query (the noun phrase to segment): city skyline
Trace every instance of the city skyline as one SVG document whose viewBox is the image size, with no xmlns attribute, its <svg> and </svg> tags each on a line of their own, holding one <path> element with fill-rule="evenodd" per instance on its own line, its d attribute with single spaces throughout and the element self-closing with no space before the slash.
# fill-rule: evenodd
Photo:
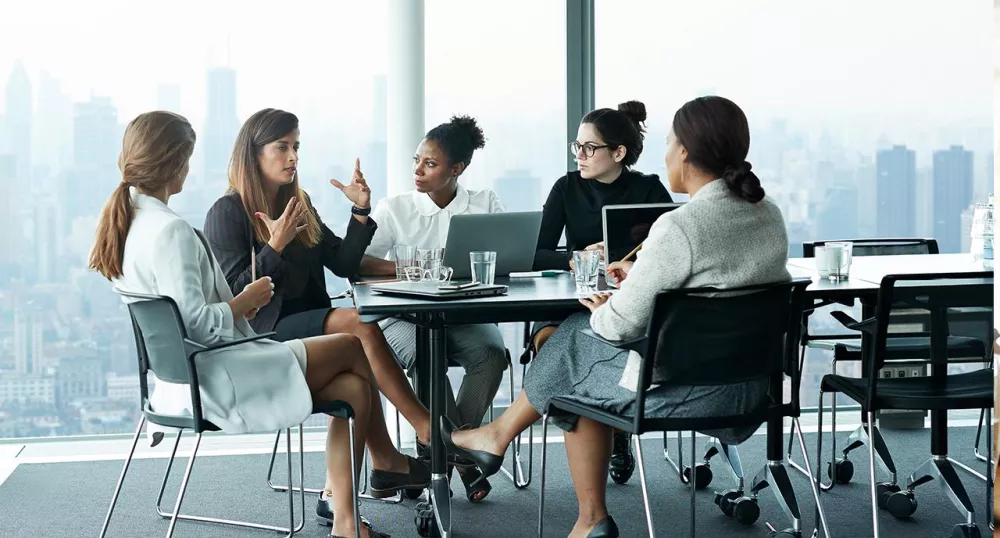
<svg viewBox="0 0 1000 538">
<path fill-rule="evenodd" d="M 386 178 L 387 88 L 386 2 L 297 7 L 292 38 L 261 47 L 258 26 L 268 8 L 264 2 L 195 4 L 202 16 L 190 21 L 183 8 L 164 10 L 113 0 L 105 13 L 65 1 L 13 6 L 15 16 L 0 22 L 0 78 L 5 92 L 0 120 L 0 194 L 8 211 L 0 211 L 0 436 L 116 432 L 134 428 L 137 394 L 134 346 L 126 312 L 106 281 L 85 267 L 99 210 L 120 179 L 116 163 L 125 124 L 140 112 L 163 107 L 187 116 L 199 135 L 186 189 L 170 205 L 199 229 L 209 206 L 223 193 L 232 143 L 243 120 L 262 107 L 284 108 L 300 116 L 302 137 L 300 177 L 324 221 L 340 234 L 349 219 L 349 204 L 326 180 L 349 178 L 355 157 L 360 157 L 377 202 L 399 178 Z M 887 0 L 873 7 L 856 0 L 812 12 L 789 0 L 769 0 L 760 6 L 728 5 L 734 16 L 715 25 L 711 40 L 694 24 L 663 25 L 680 8 L 651 0 L 596 1 L 597 105 L 611 107 L 630 98 L 645 101 L 649 113 L 645 149 L 635 168 L 666 180 L 663 159 L 671 115 L 685 100 L 714 92 L 733 98 L 748 114 L 752 136 L 749 160 L 787 222 L 791 256 L 800 255 L 802 240 L 887 236 L 935 236 L 944 252 L 967 250 L 969 207 L 993 190 L 992 102 L 984 97 L 989 47 L 975 48 L 992 31 L 978 20 L 980 5 L 947 5 L 941 0 Z M 516 0 L 501 6 L 446 0 L 426 3 L 425 117 L 428 129 L 459 112 L 477 117 L 488 140 L 460 181 L 470 188 L 494 188 L 508 211 L 540 210 L 553 183 L 566 172 L 565 4 Z M 722 5 L 715 0 L 683 8 L 691 20 L 707 20 Z M 857 22 L 848 41 L 832 30 L 805 31 L 819 16 L 842 28 Z M 888 41 L 883 25 L 894 22 L 905 4 L 908 30 Z M 39 40 L 56 27 L 78 46 L 67 49 Z M 519 326 L 503 327 L 511 351 L 520 352 Z M 45 13 L 59 5 L 64 20 L 43 25 Z M 510 40 L 509 28 L 516 23 L 531 39 Z M 874 20 L 857 21 L 851 12 L 864 6 Z M 344 281 L 327 275 L 330 292 L 344 288 Z M 155 13 L 162 25 L 134 24 Z M 489 19 L 489 25 L 455 23 Z M 700 57 L 686 53 L 698 43 Z M 802 392 L 816 391 L 807 379 Z M 178 33 L 200 36 L 179 40 Z"/>
</svg>

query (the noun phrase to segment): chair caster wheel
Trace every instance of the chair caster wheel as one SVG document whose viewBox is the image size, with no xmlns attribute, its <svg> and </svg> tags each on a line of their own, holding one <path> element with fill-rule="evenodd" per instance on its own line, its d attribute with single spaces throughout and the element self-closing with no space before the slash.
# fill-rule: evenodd
<svg viewBox="0 0 1000 538">
<path fill-rule="evenodd" d="M 876 492 L 877 504 L 880 509 L 887 510 L 887 500 L 892 494 L 900 492 L 901 488 L 896 484 L 888 482 L 883 482 L 876 485 Z"/>
<path fill-rule="evenodd" d="M 423 492 L 423 489 L 415 488 L 413 489 L 404 489 L 403 492 L 404 497 L 411 500 L 414 500 L 419 498 Z"/>
<path fill-rule="evenodd" d="M 981 538 L 981 533 L 976 525 L 971 525 L 961 524 L 954 527 L 950 538 Z"/>
<path fill-rule="evenodd" d="M 710 467 L 706 464 L 702 463 L 695 466 L 695 487 L 698 491 L 709 486 L 713 478 L 713 474 Z M 685 467 L 683 471 L 683 480 L 685 484 L 690 484 L 691 478 L 691 467 Z"/>
<path fill-rule="evenodd" d="M 748 497 L 742 497 L 731 502 L 734 519 L 741 524 L 749 526 L 755 523 L 758 519 L 760 515 L 760 509 L 756 500 Z"/>
<path fill-rule="evenodd" d="M 851 481 L 854 472 L 853 463 L 845 457 L 836 459 L 832 464 L 828 464 L 828 477 L 839 484 L 846 484 Z"/>
<path fill-rule="evenodd" d="M 892 516 L 898 519 L 904 519 L 908 518 L 916 511 L 918 504 L 912 491 L 903 491 L 887 494 L 884 498 L 885 508 Z"/>
<path fill-rule="evenodd" d="M 440 534 L 434 514 L 432 506 L 428 503 L 419 503 L 414 510 L 414 521 L 418 535 L 424 538 L 440 538 Z"/>
<path fill-rule="evenodd" d="M 743 492 L 738 490 L 729 490 L 716 494 L 714 501 L 726 516 L 733 517 L 733 501 L 743 497 Z"/>
</svg>

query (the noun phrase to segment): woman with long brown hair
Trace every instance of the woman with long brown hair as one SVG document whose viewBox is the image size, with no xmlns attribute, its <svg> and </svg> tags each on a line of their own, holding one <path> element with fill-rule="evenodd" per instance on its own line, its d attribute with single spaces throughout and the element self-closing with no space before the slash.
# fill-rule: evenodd
<svg viewBox="0 0 1000 538">
<path fill-rule="evenodd" d="M 410 422 L 423 442 L 429 441 L 429 411 L 418 401 L 377 324 L 363 324 L 354 308 L 334 308 L 326 290 L 324 267 L 344 278 L 355 275 L 377 226 L 369 217 L 371 195 L 357 162 L 352 181 L 347 185 L 331 181 L 354 205 L 344 239 L 337 236 L 323 223 L 298 181 L 299 128 L 296 115 L 281 110 L 265 109 L 253 114 L 240 129 L 230 162 L 228 191 L 208 210 L 204 230 L 231 290 L 239 290 L 252 280 L 252 275 L 272 277 L 276 292 L 272 301 L 258 312 L 250 324 L 258 331 L 276 331 L 279 342 L 323 335 L 348 334 L 360 339 L 380 388 Z M 371 426 L 367 443 L 372 459 L 370 490 L 374 497 L 389 497 L 401 489 L 421 489 L 429 483 L 430 473 L 427 465 L 399 453 L 389 436 L 376 392 L 372 403 Z M 316 508 L 319 518 L 330 517 L 328 497 L 322 494 Z"/>
<path fill-rule="evenodd" d="M 234 298 L 204 237 L 168 207 L 169 198 L 182 191 L 197 136 L 186 118 L 170 112 L 155 111 L 139 115 L 127 126 L 119 159 L 122 180 L 106 204 L 99 222 L 89 264 L 123 291 L 171 297 L 177 305 L 190 339 L 207 346 L 256 334 L 247 320 L 269 303 L 273 294 L 272 278 L 264 276 L 248 283 Z M 202 354 L 197 360 L 203 417 L 228 433 L 275 431 L 303 422 L 310 415 L 313 400 L 344 400 L 353 407 L 356 417 L 356 457 L 360 458 L 373 415 L 381 416 L 374 379 L 359 341 L 348 334 L 277 342 L 264 339 Z M 331 422 L 326 449 L 326 489 L 334 494 L 334 535 L 355 536 L 350 452 L 343 448 L 349 444 L 348 422 L 336 418 Z M 187 386 L 157 381 L 149 405 L 158 412 L 170 414 L 190 413 L 192 404 Z M 381 536 L 377 532 L 362 527 L 360 536 Z"/>
</svg>

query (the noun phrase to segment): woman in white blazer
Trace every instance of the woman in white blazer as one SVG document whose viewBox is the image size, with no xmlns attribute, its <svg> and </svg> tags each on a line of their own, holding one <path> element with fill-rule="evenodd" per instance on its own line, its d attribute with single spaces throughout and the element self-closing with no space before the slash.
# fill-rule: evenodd
<svg viewBox="0 0 1000 538">
<path fill-rule="evenodd" d="M 119 161 L 123 179 L 106 204 L 97 231 L 89 265 L 124 291 L 167 296 L 175 300 L 190 338 L 206 346 L 255 334 L 246 320 L 269 302 L 274 290 L 269 278 L 259 278 L 234 297 L 203 237 L 166 205 L 170 196 L 182 190 L 195 144 L 195 133 L 187 120 L 177 114 L 159 111 L 142 114 L 127 125 Z M 299 424 L 310 415 L 313 400 L 346 400 L 356 413 L 356 457 L 361 458 L 371 413 L 380 413 L 377 390 L 359 339 L 346 335 L 331 335 L 282 343 L 264 339 L 204 354 L 197 361 L 204 418 L 230 433 L 273 431 Z M 326 489 L 331 495 L 336 516 L 332 535 L 355 536 L 352 490 L 347 422 L 334 420 L 328 437 Z M 178 414 L 191 411 L 191 400 L 186 386 L 157 381 L 150 404 L 157 411 Z M 362 528 L 361 536 L 381 536 L 368 528 Z M 405 456 L 400 455 L 401 465 L 409 464 Z"/>
</svg>

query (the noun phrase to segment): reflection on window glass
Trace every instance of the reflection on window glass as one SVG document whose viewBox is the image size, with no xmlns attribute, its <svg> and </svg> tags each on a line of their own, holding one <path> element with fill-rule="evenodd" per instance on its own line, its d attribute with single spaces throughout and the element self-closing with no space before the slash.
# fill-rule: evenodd
<svg viewBox="0 0 1000 538">
<path fill-rule="evenodd" d="M 101 3 L 69 1 L 22 3 L 0 20 L 0 79 L 4 94 L 0 124 L 0 297 L 0 438 L 132 431 L 137 418 L 138 386 L 133 338 L 126 312 L 107 282 L 85 268 L 98 213 L 120 179 L 116 162 L 125 125 L 140 112 L 164 108 L 186 116 L 197 130 L 198 142 L 184 192 L 171 200 L 171 206 L 196 227 L 202 227 L 207 209 L 225 190 L 228 161 L 239 125 L 254 112 L 265 107 L 283 108 L 300 116 L 301 142 L 300 179 L 326 223 L 341 234 L 348 221 L 350 204 L 327 183 L 332 176 L 346 181 L 358 156 L 376 198 L 385 194 L 386 1 L 309 2 L 292 6 L 257 0 L 200 2 L 181 0 L 165 10 L 159 5 L 115 0 Z"/>
<path fill-rule="evenodd" d="M 644 100 L 649 114 L 647 146 L 636 167 L 648 173 L 666 174 L 663 158 L 673 113 L 685 102 L 701 95 L 716 94 L 735 100 L 750 119 L 752 140 L 749 159 L 770 197 L 780 206 L 787 224 L 791 256 L 801 256 L 803 240 L 866 237 L 935 237 L 942 252 L 969 252 L 972 205 L 986 199 L 993 186 L 993 144 L 990 64 L 992 22 L 989 3 L 934 0 L 839 1 L 807 4 L 793 0 L 679 2 L 652 0 L 598 0 L 596 7 L 596 98 L 600 107 L 631 99 Z M 802 395 L 805 404 L 814 406 L 820 377 L 829 371 L 829 356 L 810 350 L 803 378 Z M 844 333 L 824 310 L 812 316 L 811 331 Z M 841 368 L 841 373 L 856 374 L 850 367 Z"/>
</svg>

